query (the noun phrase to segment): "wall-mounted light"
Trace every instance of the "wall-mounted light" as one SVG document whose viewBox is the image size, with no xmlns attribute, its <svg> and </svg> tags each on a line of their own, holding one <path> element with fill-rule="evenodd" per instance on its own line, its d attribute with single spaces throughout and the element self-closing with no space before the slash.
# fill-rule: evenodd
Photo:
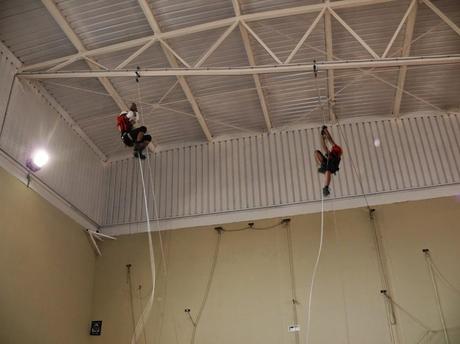
<svg viewBox="0 0 460 344">
<path fill-rule="evenodd" d="M 28 169 L 29 169 L 33 172 L 37 172 L 38 171 L 48 163 L 49 159 L 49 154 L 43 149 L 36 149 L 32 154 L 26 161 L 26 165 Z"/>
</svg>

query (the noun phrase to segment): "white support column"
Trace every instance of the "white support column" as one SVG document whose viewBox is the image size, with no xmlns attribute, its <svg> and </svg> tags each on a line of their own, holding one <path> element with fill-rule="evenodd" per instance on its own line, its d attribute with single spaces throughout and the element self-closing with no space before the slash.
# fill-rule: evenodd
<svg viewBox="0 0 460 344">
<path fill-rule="evenodd" d="M 206 122 L 206 121 L 186 79 L 182 76 L 177 76 L 179 83 L 191 106 L 207 140 L 210 141 L 212 140 L 212 135 Z M 149 23 L 155 35 L 161 35 L 162 33 L 159 25 L 155 18 L 152 10 L 146 0 L 138 0 L 143 12 Z M 163 52 L 168 60 L 169 64 L 174 68 L 180 68 L 173 53 L 164 45 L 162 45 Z"/>
<path fill-rule="evenodd" d="M 372 56 L 376 59 L 377 59 L 381 58 L 375 52 L 349 25 L 330 7 L 328 9 L 329 11 L 342 26 L 360 43 L 369 53 Z"/>
<path fill-rule="evenodd" d="M 415 25 L 417 10 L 417 1 L 414 1 L 414 5 L 408 17 L 406 24 L 405 35 L 403 44 L 402 57 L 408 57 L 410 53 L 411 44 L 413 36 Z M 402 98 L 406 79 L 407 71 L 408 66 L 401 66 L 398 77 L 397 88 L 395 95 L 394 103 L 393 108 L 393 114 L 395 117 L 399 117 Z"/>
<path fill-rule="evenodd" d="M 272 128 L 272 124 L 268 109 L 268 108 L 259 75 L 253 75 L 253 78 L 261 107 L 267 129 L 269 132 Z M 245 49 L 248 60 L 250 66 L 256 66 L 256 63 L 253 51 L 251 47 L 249 38 L 247 32 L 240 22 L 239 28 L 241 36 Z M 240 16 L 241 12 L 238 0 L 232 0 L 235 13 L 236 16 Z"/>
<path fill-rule="evenodd" d="M 81 41 L 77 35 L 70 26 L 65 18 L 57 7 L 53 0 L 42 0 L 42 2 L 48 11 L 80 54 L 84 54 L 87 53 L 86 49 Z M 127 107 L 122 98 L 117 92 L 109 80 L 103 78 L 99 78 L 99 80 L 103 86 L 112 97 L 114 101 L 118 106 L 122 110 L 126 110 Z M 94 70 L 98 68 L 92 62 L 88 62 L 89 67 Z"/>
<path fill-rule="evenodd" d="M 459 35 L 460 35 L 460 28 L 451 20 L 429 0 L 421 0 L 435 13 L 450 27 Z"/>
<path fill-rule="evenodd" d="M 329 118 L 332 122 L 336 122 L 336 115 L 334 111 L 336 99 L 335 98 L 335 79 L 334 70 L 327 70 L 327 80 L 328 100 Z M 331 15 L 329 11 L 326 11 L 324 15 L 324 25 L 325 37 L 326 53 L 326 57 L 327 61 L 333 61 L 333 51 L 332 30 Z M 329 0 L 327 0 L 327 4 L 329 5 Z"/>
</svg>

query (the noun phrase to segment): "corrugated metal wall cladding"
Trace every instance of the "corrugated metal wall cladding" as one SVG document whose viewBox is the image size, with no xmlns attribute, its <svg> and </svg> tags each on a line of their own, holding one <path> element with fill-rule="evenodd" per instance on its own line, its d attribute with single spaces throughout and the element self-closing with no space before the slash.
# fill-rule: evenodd
<svg viewBox="0 0 460 344">
<path fill-rule="evenodd" d="M 164 219 L 294 204 L 320 200 L 322 177 L 318 174 L 312 152 L 319 147 L 319 127 L 266 134 L 261 134 L 167 150 L 155 153 L 152 162 L 154 189 L 149 188 L 150 211 L 153 215 L 153 190 L 159 206 L 159 216 Z M 460 182 L 460 118 L 456 115 L 434 116 L 381 120 L 342 124 L 332 127 L 332 134 L 344 150 L 340 171 L 333 181 L 332 187 L 334 195 L 339 198 L 366 194 L 405 190 Z M 142 191 L 139 187 L 139 168 L 137 160 L 126 160 L 121 162 L 113 163 L 106 169 L 106 177 L 109 181 L 104 224 L 111 225 L 143 221 L 141 210 Z M 374 138 L 380 138 L 380 147 L 374 146 Z"/>
<path fill-rule="evenodd" d="M 47 11 L 41 2 L 30 0 L 16 0 L 14 1 L 4 1 L 0 2 L 0 38 L 11 51 L 23 62 L 27 64 L 31 64 L 75 53 L 77 52 L 71 43 Z"/>
<path fill-rule="evenodd" d="M 104 0 L 94 1 L 88 0 L 82 1 L 62 0 L 57 2 L 58 7 L 66 18 L 71 26 L 80 38 L 87 49 L 91 49 L 132 39 L 140 38 L 153 33 L 137 1 L 133 0 L 116 1 Z"/>
<path fill-rule="evenodd" d="M 52 188 L 93 220 L 100 223 L 101 219 L 103 187 L 103 167 L 99 159 L 89 146 L 79 137 L 53 108 L 24 82 L 17 82 L 13 90 L 3 133 L 0 142 L 1 147 L 19 161 L 24 164 L 34 148 L 41 146 L 46 147 L 50 153 L 51 157 L 50 163 L 41 171 L 37 175 Z M 6 60 L 4 55 L 0 55 L 0 74 L 12 78 L 14 71 L 13 66 Z M 0 107 L 2 115 L 5 107 L 10 85 L 5 78 L 0 87 Z"/>
<path fill-rule="evenodd" d="M 154 12 L 157 19 L 163 31 L 169 31 L 182 28 L 189 26 L 201 24 L 216 20 L 228 18 L 234 16 L 232 2 L 228 0 L 215 0 L 211 1 L 191 0 L 185 2 L 182 0 L 149 0 L 149 3 Z"/>
</svg>

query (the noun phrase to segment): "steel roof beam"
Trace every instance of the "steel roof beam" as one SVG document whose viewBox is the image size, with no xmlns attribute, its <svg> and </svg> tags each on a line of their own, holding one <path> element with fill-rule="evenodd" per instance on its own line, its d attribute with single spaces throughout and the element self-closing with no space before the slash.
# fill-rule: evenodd
<svg viewBox="0 0 460 344">
<path fill-rule="evenodd" d="M 417 10 L 417 0 L 412 3 L 414 4 L 409 15 L 407 19 L 404 39 L 402 53 L 402 57 L 406 57 L 409 56 L 415 25 Z M 403 93 L 404 88 L 407 74 L 407 66 L 401 66 L 398 77 L 397 87 L 394 100 L 393 109 L 393 114 L 395 117 L 399 117 Z"/>
<path fill-rule="evenodd" d="M 184 76 L 176 75 L 179 83 L 191 106 L 201 128 L 208 141 L 212 141 L 212 135 L 206 122 L 205 118 L 189 85 Z M 138 0 L 139 5 L 140 5 L 145 16 L 148 21 L 151 28 L 157 36 L 161 34 L 161 29 L 157 21 L 154 16 L 153 12 L 146 0 Z M 171 67 L 176 68 L 180 68 L 176 59 L 177 57 L 184 65 L 189 66 L 185 61 L 181 59 L 175 51 L 160 37 L 160 41 L 164 53 Z"/>
<path fill-rule="evenodd" d="M 459 35 L 460 35 L 460 28 L 450 19 L 430 1 L 428 0 L 422 0 L 425 5 L 427 6 L 436 14 L 450 27 Z"/>
<path fill-rule="evenodd" d="M 254 73 L 253 78 L 261 107 L 267 129 L 269 132 L 272 128 L 272 124 L 267 104 L 261 83 L 260 76 L 255 74 Z M 249 37 L 247 32 L 241 23 L 239 26 L 240 33 L 246 53 L 248 60 L 250 66 L 256 66 L 255 56 L 251 47 Z M 241 15 L 241 11 L 240 6 L 238 0 L 232 0 L 233 5 L 235 14 L 237 17 Z"/>
<path fill-rule="evenodd" d="M 266 11 L 242 15 L 235 17 L 223 19 L 170 31 L 152 35 L 106 46 L 99 48 L 88 50 L 62 57 L 29 65 L 23 66 L 21 70 L 26 71 L 40 69 L 49 68 L 72 58 L 82 58 L 85 56 L 93 56 L 110 53 L 127 49 L 144 45 L 155 38 L 162 38 L 163 40 L 220 28 L 228 26 L 235 22 L 236 19 L 240 19 L 246 22 L 282 17 L 301 14 L 320 12 L 325 8 L 325 4 L 316 4 L 312 5 L 300 6 L 285 9 Z M 340 0 L 329 3 L 329 8 L 336 10 L 391 2 L 395 2 L 399 0 Z"/>
<path fill-rule="evenodd" d="M 313 64 L 293 64 L 289 65 L 259 66 L 221 68 L 173 68 L 130 70 L 109 70 L 87 71 L 70 71 L 48 72 L 20 72 L 17 76 L 27 79 L 73 78 L 115 77 L 135 77 L 137 70 L 142 77 L 163 76 L 217 76 L 240 75 L 248 75 L 272 73 L 301 72 L 312 72 L 313 68 Z M 375 60 L 348 60 L 320 61 L 315 63 L 319 70 L 341 70 L 350 69 L 373 68 L 410 66 L 432 65 L 453 64 L 460 63 L 460 55 L 452 55 L 425 56 L 400 58 L 391 58 Z"/>
<path fill-rule="evenodd" d="M 334 70 L 327 70 L 327 79 L 328 101 L 329 119 L 335 123 L 337 119 L 334 111 L 335 101 L 335 79 Z M 331 15 L 329 11 L 326 11 L 324 15 L 324 31 L 325 35 L 326 57 L 327 61 L 332 61 L 334 57 L 333 52 L 332 29 Z M 325 3 L 329 5 L 329 0 Z"/>
<path fill-rule="evenodd" d="M 67 21 L 63 15 L 57 7 L 53 0 L 42 0 L 43 5 L 45 6 L 47 10 L 63 31 L 66 36 L 80 53 L 85 54 L 87 51 L 82 42 L 77 35 L 70 26 Z M 122 98 L 117 92 L 109 80 L 102 77 L 98 77 L 102 85 L 106 90 L 112 97 L 114 101 L 121 110 L 126 110 L 127 107 Z M 101 67 L 90 61 L 86 61 L 91 69 L 96 70 Z"/>
</svg>

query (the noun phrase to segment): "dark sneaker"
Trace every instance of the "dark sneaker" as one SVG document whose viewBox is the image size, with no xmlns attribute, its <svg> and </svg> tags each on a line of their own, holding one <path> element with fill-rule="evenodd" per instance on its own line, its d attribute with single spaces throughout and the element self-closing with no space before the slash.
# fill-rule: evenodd
<svg viewBox="0 0 460 344">
<path fill-rule="evenodd" d="M 323 196 L 326 197 L 330 195 L 330 191 L 328 186 L 325 186 L 323 189 Z"/>
<path fill-rule="evenodd" d="M 147 157 L 143 154 L 141 153 L 143 152 L 139 152 L 138 155 L 141 160 L 145 160 L 146 158 Z"/>
<path fill-rule="evenodd" d="M 326 171 L 326 167 L 324 166 L 322 166 L 318 168 L 318 172 L 322 174 L 324 174 Z"/>
<path fill-rule="evenodd" d="M 135 158 L 139 158 L 139 152 L 138 151 L 134 151 L 133 155 L 134 155 Z"/>
</svg>

